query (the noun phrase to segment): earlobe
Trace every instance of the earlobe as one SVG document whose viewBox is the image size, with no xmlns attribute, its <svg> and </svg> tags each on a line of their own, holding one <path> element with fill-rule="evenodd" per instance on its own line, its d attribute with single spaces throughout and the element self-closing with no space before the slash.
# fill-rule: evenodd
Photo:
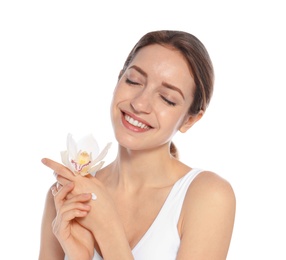
<svg viewBox="0 0 286 260">
<path fill-rule="evenodd" d="M 180 132 L 183 133 L 187 132 L 187 130 L 189 130 L 195 123 L 201 119 L 204 113 L 204 112 L 202 109 L 198 114 L 194 115 L 188 115 L 185 120 L 181 127 L 179 129 Z"/>
</svg>

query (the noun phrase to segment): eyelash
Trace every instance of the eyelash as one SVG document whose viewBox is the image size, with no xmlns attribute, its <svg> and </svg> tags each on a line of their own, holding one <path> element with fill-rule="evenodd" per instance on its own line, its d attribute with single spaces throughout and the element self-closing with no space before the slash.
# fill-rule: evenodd
<svg viewBox="0 0 286 260">
<path fill-rule="evenodd" d="M 168 105 L 175 106 L 176 106 L 176 103 L 173 102 L 165 98 L 164 96 L 160 95 L 164 102 L 165 101 Z"/>
<path fill-rule="evenodd" d="M 164 102 L 171 106 L 176 106 L 176 103 L 173 102 L 164 97 L 165 96 L 160 95 L 160 96 Z M 130 79 L 126 78 L 126 83 L 128 84 L 135 85 L 139 85 L 139 83 L 131 81 Z"/>
<path fill-rule="evenodd" d="M 126 83 L 128 84 L 135 85 L 139 85 L 139 83 L 131 81 L 130 79 L 126 78 Z"/>
</svg>

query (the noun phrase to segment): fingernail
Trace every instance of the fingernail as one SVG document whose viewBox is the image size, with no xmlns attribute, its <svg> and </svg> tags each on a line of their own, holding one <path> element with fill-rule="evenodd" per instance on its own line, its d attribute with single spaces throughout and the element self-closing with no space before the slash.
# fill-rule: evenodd
<svg viewBox="0 0 286 260">
<path fill-rule="evenodd" d="M 44 158 L 40 160 L 42 161 L 41 162 L 44 164 L 46 163 L 46 159 Z"/>
</svg>

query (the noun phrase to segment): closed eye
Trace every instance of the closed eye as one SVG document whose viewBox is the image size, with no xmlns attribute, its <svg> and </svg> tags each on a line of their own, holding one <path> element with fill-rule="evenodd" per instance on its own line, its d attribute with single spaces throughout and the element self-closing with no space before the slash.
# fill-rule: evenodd
<svg viewBox="0 0 286 260">
<path fill-rule="evenodd" d="M 169 105 L 174 106 L 176 106 L 176 103 L 173 102 L 164 97 L 165 96 L 160 95 L 160 96 L 164 102 L 165 102 Z"/>
<path fill-rule="evenodd" d="M 141 85 L 139 83 L 129 80 L 131 79 L 126 78 L 125 82 L 128 84 L 133 85 Z"/>
</svg>

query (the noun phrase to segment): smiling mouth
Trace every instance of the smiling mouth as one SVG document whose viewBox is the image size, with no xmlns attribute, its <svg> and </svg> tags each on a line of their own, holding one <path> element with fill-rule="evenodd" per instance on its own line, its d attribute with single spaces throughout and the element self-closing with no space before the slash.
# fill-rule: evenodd
<svg viewBox="0 0 286 260">
<path fill-rule="evenodd" d="M 133 118 L 125 113 L 124 112 L 124 117 L 127 122 L 133 126 L 137 127 L 141 129 L 147 130 L 152 128 L 152 127 L 141 122 Z"/>
</svg>

